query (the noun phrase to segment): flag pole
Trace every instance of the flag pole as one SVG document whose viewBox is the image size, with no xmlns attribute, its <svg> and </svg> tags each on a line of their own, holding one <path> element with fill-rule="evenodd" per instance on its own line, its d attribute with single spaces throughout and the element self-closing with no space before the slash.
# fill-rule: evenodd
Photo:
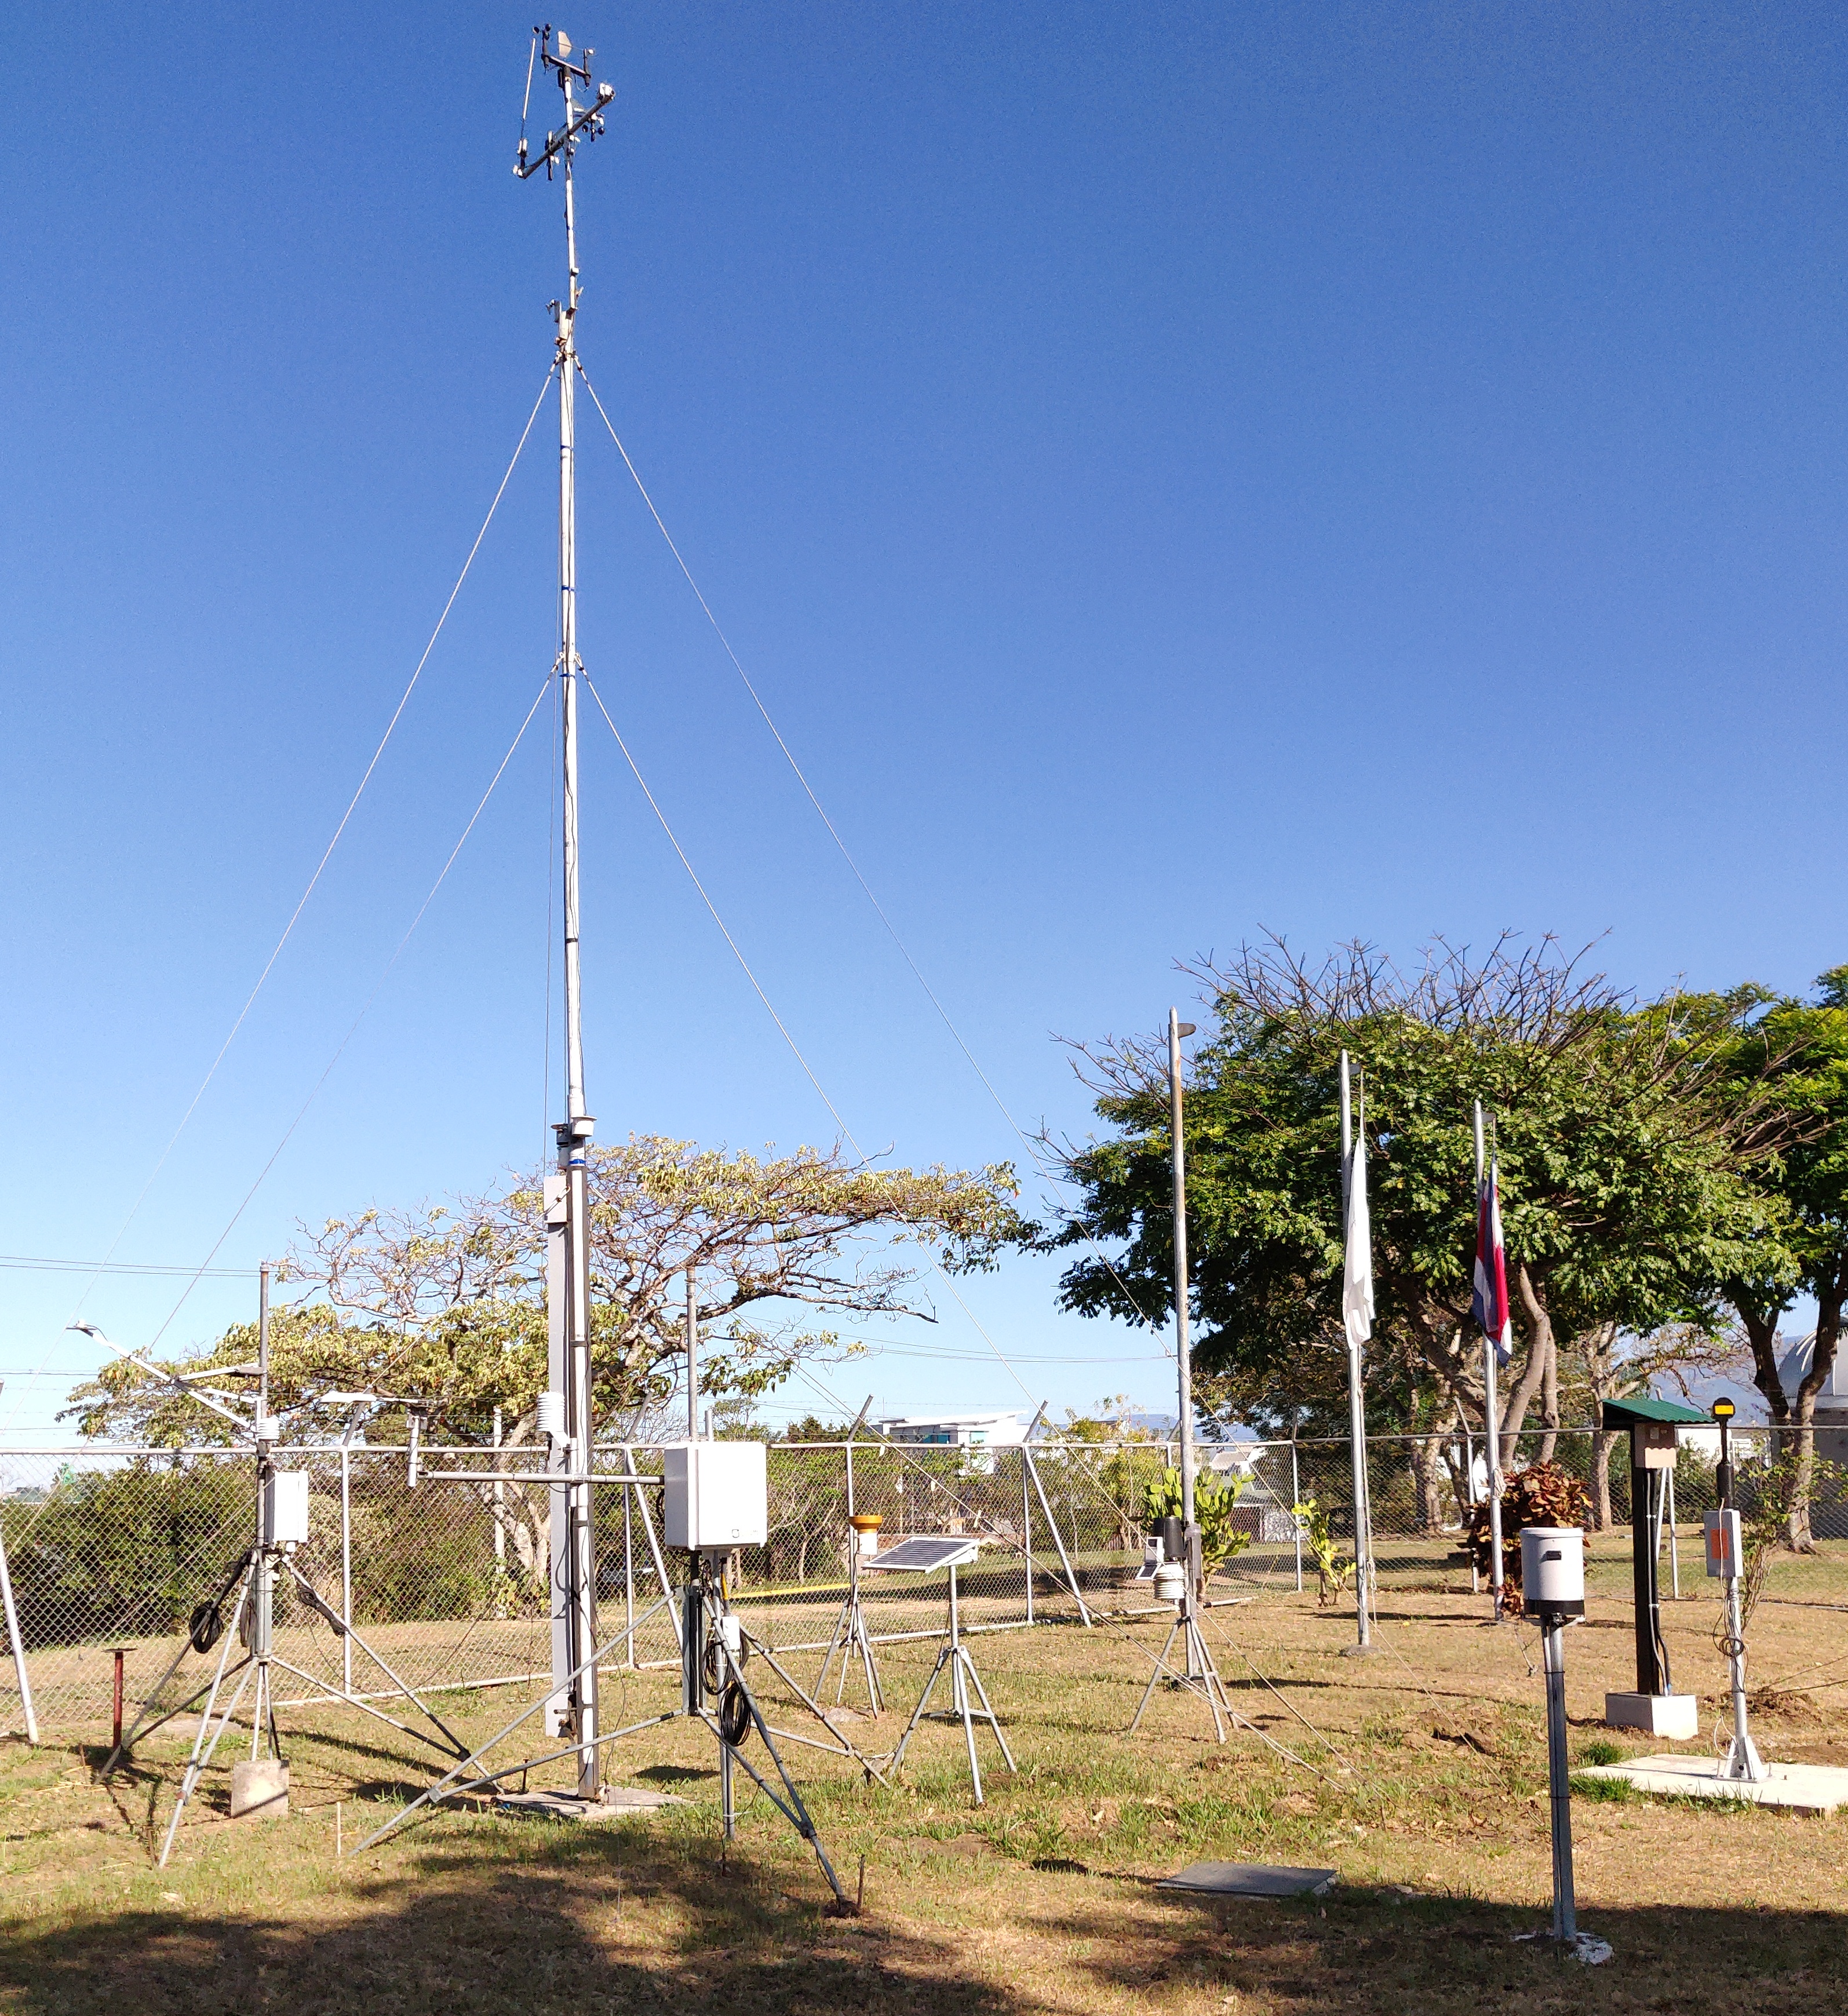
<svg viewBox="0 0 1848 2016">
<path fill-rule="evenodd" d="M 1492 1621 L 1498 1625 L 1503 1621 L 1502 1601 L 1504 1579 L 1501 1512 L 1500 1423 L 1497 1380 L 1497 1341 L 1483 1325 L 1486 1470 L 1491 1555 L 1490 1581 Z M 1479 1100 L 1473 1106 L 1479 1262 L 1482 1253 L 1483 1223 L 1486 1205 L 1482 1108 Z"/>
<path fill-rule="evenodd" d="M 1353 1476 L 1357 1640 L 1354 1651 L 1371 1651 L 1372 1569 L 1361 1352 L 1346 1310 L 1349 1247 L 1353 1233 L 1354 1155 L 1353 1116 L 1349 1056 L 1345 1049 L 1340 1053 L 1340 1113 L 1344 1262 L 1344 1328 L 1347 1338 L 1350 1435 Z"/>
</svg>

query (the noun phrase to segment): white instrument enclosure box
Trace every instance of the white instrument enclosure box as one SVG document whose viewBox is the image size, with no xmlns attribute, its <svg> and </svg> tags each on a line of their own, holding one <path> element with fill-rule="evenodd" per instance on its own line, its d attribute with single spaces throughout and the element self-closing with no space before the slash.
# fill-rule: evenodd
<svg viewBox="0 0 1848 2016">
<path fill-rule="evenodd" d="M 665 1543 L 672 1547 L 726 1550 L 767 1542 L 767 1467 L 765 1445 L 755 1439 L 734 1442 L 701 1441 L 668 1445 L 663 1450 Z"/>
<path fill-rule="evenodd" d="M 1585 1607 L 1583 1531 L 1578 1528 L 1523 1527 L 1520 1536 L 1522 1553 L 1522 1594 L 1525 1610 L 1529 1615 L 1582 1616 Z"/>
<path fill-rule="evenodd" d="M 1724 1509 L 1707 1511 L 1703 1518 L 1706 1572 L 1709 1578 L 1735 1579 L 1742 1573 L 1742 1564 L 1743 1550 L 1742 1514 L 1736 1510 Z"/>
<path fill-rule="evenodd" d="M 304 1545 L 309 1539 L 309 1474 L 305 1472 L 272 1471 L 265 1481 L 262 1496 L 262 1531 L 264 1544 L 272 1546 Z"/>
<path fill-rule="evenodd" d="M 1675 1424 L 1640 1420 L 1632 1424 L 1631 1436 L 1634 1467 L 1646 1470 L 1661 1469 L 1672 1471 L 1676 1467 L 1679 1449 L 1678 1431 Z"/>
</svg>

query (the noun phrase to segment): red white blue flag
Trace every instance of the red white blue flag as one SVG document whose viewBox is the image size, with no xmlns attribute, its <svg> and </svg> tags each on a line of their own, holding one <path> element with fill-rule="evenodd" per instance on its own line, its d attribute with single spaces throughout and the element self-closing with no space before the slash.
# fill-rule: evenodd
<svg viewBox="0 0 1848 2016">
<path fill-rule="evenodd" d="M 1479 1190 L 1472 1316 L 1485 1337 L 1493 1343 L 1498 1364 L 1504 1368 L 1511 1360 L 1512 1352 L 1505 1254 L 1499 1197 L 1497 1166 L 1492 1161 Z"/>
</svg>

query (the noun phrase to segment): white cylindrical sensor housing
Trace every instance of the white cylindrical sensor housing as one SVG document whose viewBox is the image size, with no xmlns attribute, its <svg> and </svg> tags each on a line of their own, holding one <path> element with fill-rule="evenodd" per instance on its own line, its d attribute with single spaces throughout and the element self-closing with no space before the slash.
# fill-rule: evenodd
<svg viewBox="0 0 1848 2016">
<path fill-rule="evenodd" d="M 1521 1530 L 1524 1608 L 1530 1615 L 1583 1616 L 1584 1611 L 1584 1534 L 1580 1528 L 1529 1527 Z"/>
<path fill-rule="evenodd" d="M 562 1441 L 566 1435 L 564 1395 L 557 1391 L 542 1391 L 538 1396 L 537 1404 L 538 1429 L 539 1434 L 554 1442 Z"/>
</svg>

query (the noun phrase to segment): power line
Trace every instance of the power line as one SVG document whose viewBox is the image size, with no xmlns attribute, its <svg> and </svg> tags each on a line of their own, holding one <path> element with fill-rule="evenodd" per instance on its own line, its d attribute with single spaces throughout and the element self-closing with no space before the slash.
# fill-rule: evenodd
<svg viewBox="0 0 1848 2016">
<path fill-rule="evenodd" d="M 184 1263 L 139 1263 L 102 1261 L 95 1262 L 38 1256 L 0 1255 L 0 1268 L 33 1271 L 138 1276 L 183 1276 L 199 1271 Z M 258 1269 L 217 1268 L 204 1270 L 207 1278 L 257 1279 Z"/>
</svg>

